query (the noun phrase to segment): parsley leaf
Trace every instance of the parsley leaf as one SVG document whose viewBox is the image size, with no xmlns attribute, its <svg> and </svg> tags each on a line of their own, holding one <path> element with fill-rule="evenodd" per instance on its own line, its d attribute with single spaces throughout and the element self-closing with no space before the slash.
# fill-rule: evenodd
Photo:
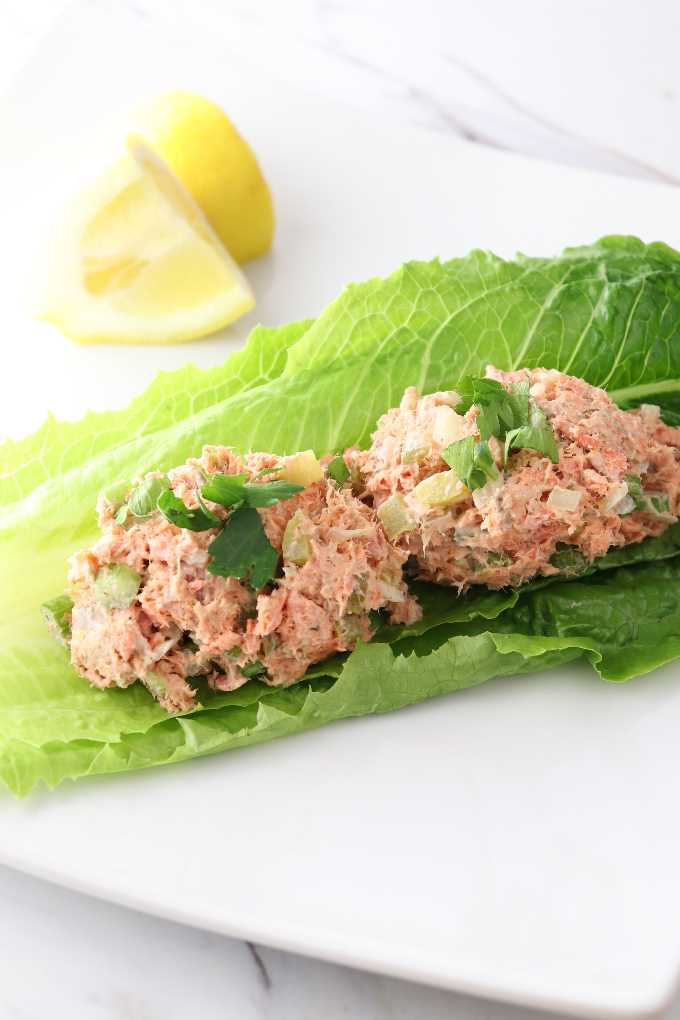
<svg viewBox="0 0 680 1020">
<path fill-rule="evenodd" d="M 232 576 L 241 579 L 247 578 L 254 589 L 260 588 L 273 578 L 278 562 L 278 554 L 269 541 L 264 530 L 260 516 L 253 507 L 241 507 L 232 511 L 223 528 L 207 549 L 212 558 L 208 566 L 208 571 L 219 576 Z"/>
<path fill-rule="evenodd" d="M 458 413 L 465 413 L 473 404 L 479 408 L 476 424 L 483 442 L 492 436 L 505 441 L 505 463 L 512 448 L 531 449 L 544 454 L 557 464 L 559 457 L 558 449 L 551 426 L 542 410 L 530 399 L 528 378 L 510 385 L 508 391 L 496 380 L 484 378 L 466 378 L 458 384 L 457 389 L 462 399 L 457 408 Z"/>
<path fill-rule="evenodd" d="M 479 408 L 476 424 L 482 440 L 487 440 L 492 436 L 502 439 L 507 432 L 527 424 L 529 415 L 529 380 L 511 385 L 509 392 L 498 381 L 485 378 L 470 377 L 461 381 L 456 388 L 462 399 L 456 407 L 457 413 L 464 414 L 473 404 Z"/>
<path fill-rule="evenodd" d="M 200 508 L 207 518 L 211 519 L 214 523 L 215 526 L 221 526 L 223 522 L 221 518 L 206 506 L 203 500 L 200 492 L 196 492 L 196 497 Z"/>
<path fill-rule="evenodd" d="M 244 502 L 244 485 L 248 478 L 248 474 L 234 474 L 236 475 L 215 474 L 211 475 L 209 480 L 201 489 L 204 498 L 226 507 L 231 507 Z"/>
<path fill-rule="evenodd" d="M 238 475 L 213 474 L 201 490 L 203 498 L 231 509 L 231 513 L 225 522 L 206 506 L 197 492 L 198 508 L 189 508 L 169 489 L 161 493 L 157 505 L 168 521 L 179 527 L 194 531 L 202 531 L 217 527 L 222 529 L 208 548 L 212 558 L 208 566 L 209 572 L 221 576 L 247 577 L 254 588 L 260 588 L 274 576 L 279 556 L 267 538 L 257 507 L 269 507 L 289 498 L 303 490 L 304 486 L 281 480 L 252 484 L 245 473 Z M 266 474 L 273 473 L 268 468 Z"/>
<path fill-rule="evenodd" d="M 246 505 L 250 507 L 270 507 L 281 501 L 286 500 L 304 490 L 304 486 L 296 483 L 292 483 L 284 480 L 278 480 L 270 482 L 255 484 L 245 483 L 244 488 Z"/>
<path fill-rule="evenodd" d="M 328 476 L 341 485 L 349 478 L 349 470 L 346 465 L 343 457 L 339 454 L 328 464 L 327 469 Z"/>
<path fill-rule="evenodd" d="M 505 440 L 505 462 L 507 462 L 511 449 L 516 448 L 530 449 L 545 454 L 554 464 L 559 462 L 559 452 L 552 428 L 543 411 L 533 403 L 529 415 L 529 423 L 507 433 Z"/>
<path fill-rule="evenodd" d="M 282 480 L 277 480 L 255 484 L 247 481 L 248 474 L 232 475 L 216 474 L 201 488 L 204 498 L 227 507 L 237 508 L 242 506 L 255 507 L 270 507 L 281 501 L 286 500 L 303 490 L 304 486 Z"/>
<path fill-rule="evenodd" d="M 498 478 L 498 473 L 490 450 L 487 441 L 476 442 L 474 437 L 470 436 L 451 444 L 442 451 L 442 457 L 458 477 L 470 490 L 474 490 L 485 485 L 488 480 Z"/>
<path fill-rule="evenodd" d="M 204 506 L 200 505 L 195 508 L 188 508 L 181 499 L 174 495 L 170 488 L 162 493 L 158 499 L 158 508 L 168 521 L 178 527 L 197 532 L 207 530 L 217 526 L 222 522 Z"/>
<path fill-rule="evenodd" d="M 251 481 L 255 481 L 259 479 L 268 475 L 279 475 L 283 469 L 282 467 L 278 467 L 270 466 L 262 469 L 252 476 Z"/>
</svg>

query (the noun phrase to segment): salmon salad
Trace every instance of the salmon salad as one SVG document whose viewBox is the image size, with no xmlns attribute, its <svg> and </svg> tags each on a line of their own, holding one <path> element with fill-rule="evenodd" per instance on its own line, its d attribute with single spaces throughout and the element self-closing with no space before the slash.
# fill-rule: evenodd
<svg viewBox="0 0 680 1020">
<path fill-rule="evenodd" d="M 346 461 L 361 485 L 361 496 L 375 507 L 391 541 L 411 557 L 418 578 L 457 587 L 461 592 L 478 583 L 494 589 L 519 585 L 537 575 L 548 576 L 561 573 L 565 549 L 587 564 L 613 548 L 659 535 L 676 521 L 680 505 L 680 429 L 664 425 L 657 405 L 644 405 L 633 411 L 619 410 L 604 390 L 554 370 L 501 372 L 489 365 L 485 379 L 477 380 L 471 399 L 453 390 L 420 397 L 414 388 L 406 391 L 399 407 L 383 415 L 368 450 L 347 450 Z"/>
<path fill-rule="evenodd" d="M 408 554 L 390 542 L 370 508 L 332 480 L 312 454 L 285 459 L 258 453 L 240 459 L 227 447 L 205 447 L 201 457 L 167 473 L 148 474 L 118 498 L 105 493 L 99 498 L 98 513 L 102 536 L 93 547 L 72 556 L 69 579 L 72 601 L 69 642 L 73 667 L 96 687 L 125 686 L 140 680 L 169 712 L 187 711 L 196 705 L 196 690 L 190 680 L 202 677 L 215 690 L 232 691 L 254 676 L 272 685 L 290 684 L 301 677 L 310 665 L 373 637 L 372 613 L 383 609 L 394 623 L 416 620 L 419 610 L 406 585 L 402 569 Z M 246 508 L 256 522 L 234 533 L 233 543 L 261 543 L 278 575 L 256 585 L 249 579 L 210 572 L 217 558 L 210 551 L 225 521 L 245 511 L 228 508 L 200 494 L 214 478 L 235 480 L 259 508 Z M 139 491 L 171 496 L 165 511 L 133 501 Z M 178 519 L 171 513 L 174 501 L 183 506 Z M 280 480 L 285 472 L 307 484 Z"/>
<path fill-rule="evenodd" d="M 238 454 L 228 447 L 205 446 L 200 457 L 165 473 L 155 472 L 105 490 L 97 504 L 101 538 L 71 558 L 68 594 L 42 607 L 49 627 L 68 648 L 75 671 L 100 689 L 142 683 L 169 713 L 188 712 L 197 705 L 200 680 L 214 690 L 232 691 L 254 678 L 274 686 L 294 684 L 313 665 L 372 639 L 381 621 L 408 626 L 419 619 L 421 610 L 409 586 L 414 579 L 452 587 L 454 599 L 476 584 L 498 589 L 565 572 L 564 553 L 587 565 L 611 549 L 660 535 L 677 520 L 680 506 L 680 429 L 665 425 L 655 404 L 624 412 L 603 391 L 567 374 L 541 368 L 504 372 L 489 366 L 484 377 L 462 380 L 455 389 L 424 395 L 407 388 L 399 406 L 382 415 L 368 449 L 351 448 L 319 460 L 311 450 L 285 457 L 267 453 Z"/>
</svg>

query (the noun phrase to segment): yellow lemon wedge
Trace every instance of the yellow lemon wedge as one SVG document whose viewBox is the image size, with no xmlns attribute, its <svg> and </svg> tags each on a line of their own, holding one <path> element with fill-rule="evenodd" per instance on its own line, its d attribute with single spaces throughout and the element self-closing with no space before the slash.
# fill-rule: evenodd
<svg viewBox="0 0 680 1020">
<path fill-rule="evenodd" d="M 235 261 L 222 244 L 200 208 L 167 166 L 142 144 L 136 144 L 133 153 L 118 160 L 81 194 L 62 228 L 50 268 L 42 315 L 73 339 L 86 343 L 173 343 L 202 337 L 232 322 L 254 306 L 253 293 Z"/>
<path fill-rule="evenodd" d="M 271 196 L 253 151 L 221 108 L 210 100 L 188 92 L 171 92 L 152 101 L 137 111 L 130 140 L 133 147 L 141 141 L 162 159 L 204 212 L 213 229 L 236 260 L 241 263 L 260 256 L 271 247 L 274 230 L 274 214 Z"/>
</svg>

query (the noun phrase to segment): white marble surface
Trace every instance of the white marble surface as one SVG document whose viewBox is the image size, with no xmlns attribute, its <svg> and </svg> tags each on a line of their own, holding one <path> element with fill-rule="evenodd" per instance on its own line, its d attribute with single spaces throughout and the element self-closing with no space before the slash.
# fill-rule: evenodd
<svg viewBox="0 0 680 1020">
<path fill-rule="evenodd" d="M 120 0 L 136 17 L 148 22 L 157 19 L 178 32 L 189 22 L 229 50 L 242 48 L 268 72 L 308 89 L 370 111 L 395 125 L 408 122 L 498 147 L 580 166 L 680 184 L 680 68 L 676 54 L 680 25 L 680 9 L 673 0 L 650 0 L 644 5 L 604 0 L 576 0 L 565 6 L 534 0 L 479 0 L 474 4 L 441 0 L 285 0 Z M 77 895 L 0 868 L 0 1018 L 146 1020 L 186 1017 L 294 1020 L 308 1018 L 365 1020 L 506 1017 L 526 1020 L 534 1013 L 340 968 L 184 928 Z M 62 0 L 10 0 L 3 5 L 0 39 L 0 93 L 67 6 Z M 680 1002 L 667 1015 L 680 1017 Z M 103 7 L 113 0 L 91 0 Z"/>
<path fill-rule="evenodd" d="M 358 972 L 183 927 L 84 897 L 5 869 L 0 869 L 0 1020 L 150 1020 L 450 1020 L 549 1020 L 551 1015 L 452 994 L 435 989 Z"/>
</svg>

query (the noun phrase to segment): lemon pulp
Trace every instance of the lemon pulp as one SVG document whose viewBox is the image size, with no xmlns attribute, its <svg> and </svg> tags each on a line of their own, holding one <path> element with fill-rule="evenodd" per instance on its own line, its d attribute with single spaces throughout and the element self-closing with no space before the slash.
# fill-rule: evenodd
<svg viewBox="0 0 680 1020">
<path fill-rule="evenodd" d="M 118 160 L 82 195 L 63 228 L 51 273 L 45 315 L 68 335 L 82 342 L 176 342 L 203 336 L 235 320 L 255 305 L 252 292 L 237 264 L 221 244 L 199 207 L 166 166 L 145 145 L 136 145 L 133 155 Z"/>
</svg>

